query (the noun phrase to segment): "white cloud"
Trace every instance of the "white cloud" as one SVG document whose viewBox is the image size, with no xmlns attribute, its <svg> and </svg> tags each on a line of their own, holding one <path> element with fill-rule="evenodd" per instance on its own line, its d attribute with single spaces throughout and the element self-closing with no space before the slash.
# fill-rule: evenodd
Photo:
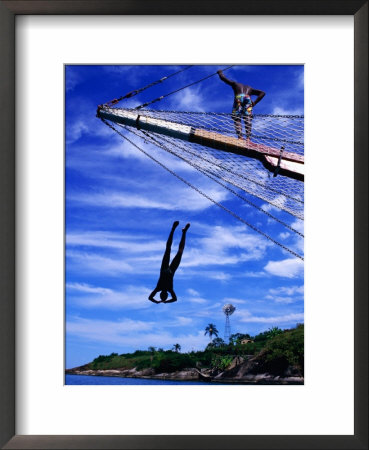
<svg viewBox="0 0 369 450">
<path fill-rule="evenodd" d="M 298 73 L 296 86 L 297 86 L 298 89 L 303 90 L 304 88 L 304 71 L 299 71 Z"/>
<path fill-rule="evenodd" d="M 298 231 L 302 233 L 304 232 L 304 221 L 302 220 L 296 219 L 291 225 L 291 227 Z"/>
<path fill-rule="evenodd" d="M 176 94 L 173 98 L 170 104 L 176 107 L 174 108 L 178 111 L 204 112 L 206 110 L 203 108 L 207 107 L 207 103 L 203 97 L 201 88 L 197 87 L 189 87 Z"/>
<path fill-rule="evenodd" d="M 230 279 L 231 277 L 231 275 L 223 272 L 208 272 L 208 274 L 209 278 L 210 278 L 221 281 L 226 281 Z"/>
<path fill-rule="evenodd" d="M 274 324 L 276 327 L 279 324 L 286 324 L 303 322 L 304 318 L 304 313 L 292 313 L 280 316 L 256 316 L 247 311 L 240 311 L 238 315 L 240 321 L 247 323 L 263 323 Z"/>
<path fill-rule="evenodd" d="M 187 301 L 191 303 L 200 304 L 205 304 L 209 302 L 206 299 L 202 298 L 200 293 L 195 290 L 191 288 L 190 287 L 187 291 L 188 297 L 186 297 L 185 301 Z"/>
<path fill-rule="evenodd" d="M 81 138 L 84 133 L 89 133 L 89 128 L 86 123 L 81 120 L 74 122 L 67 127 L 67 137 L 66 135 L 67 144 L 73 143 L 74 142 Z"/>
<path fill-rule="evenodd" d="M 156 240 L 149 238 L 146 240 L 137 238 L 137 235 L 122 234 L 118 233 L 103 231 L 98 231 L 92 232 L 71 232 L 66 235 L 66 242 L 67 246 L 84 246 L 115 249 L 136 254 L 141 253 L 155 252 L 163 250 L 163 242 L 160 240 Z"/>
<path fill-rule="evenodd" d="M 190 288 L 186 290 L 188 291 L 187 292 L 191 295 L 195 296 L 199 296 L 200 295 L 199 292 L 198 292 L 195 290 L 191 288 Z"/>
<path fill-rule="evenodd" d="M 101 274 L 101 273 L 112 276 L 117 276 L 129 273 L 134 270 L 131 265 L 121 259 L 116 259 L 109 257 L 101 256 L 93 253 L 85 252 L 81 252 L 68 250 L 66 255 L 67 257 L 67 269 L 72 271 L 72 267 L 80 273 L 87 272 L 93 272 Z"/>
<path fill-rule="evenodd" d="M 288 304 L 294 303 L 296 300 L 296 299 L 289 297 L 281 297 L 268 295 L 267 294 L 266 299 L 272 300 L 277 303 Z"/>
<path fill-rule="evenodd" d="M 224 304 L 230 303 L 233 304 L 244 304 L 248 303 L 247 301 L 243 299 L 233 298 L 227 298 L 229 297 L 223 299 Z"/>
<path fill-rule="evenodd" d="M 275 197 L 270 200 L 271 203 L 263 204 L 261 208 L 265 211 L 268 212 L 280 212 L 280 210 L 284 208 L 286 203 L 286 197 L 282 195 L 280 195 Z"/>
<path fill-rule="evenodd" d="M 148 231 L 144 238 L 138 238 L 136 234 L 125 234 L 102 231 L 79 232 L 69 232 L 66 237 L 68 264 L 68 268 L 78 267 L 78 271 L 103 273 L 114 276 L 135 272 L 140 273 L 156 273 L 159 269 L 165 247 L 167 234 L 159 239 Z M 234 226 L 229 227 L 201 225 L 197 228 L 195 223 L 190 228 L 186 247 L 177 276 L 186 277 L 198 276 L 201 268 L 201 277 L 222 281 L 229 281 L 233 275 L 225 270 L 224 267 L 261 259 L 264 255 L 269 243 L 257 235 L 249 233 L 244 227 Z M 196 291 L 188 291 L 190 301 L 200 303 L 206 302 Z M 180 234 L 177 232 L 172 250 L 174 254 Z M 101 254 L 91 250 L 95 248 L 107 253 Z M 224 270 L 213 270 L 213 266 L 219 266 Z M 85 247 L 93 247 L 87 250 Z M 198 268 L 195 272 L 192 268 Z"/>
<path fill-rule="evenodd" d="M 116 158 L 131 159 L 139 160 L 142 163 L 153 167 L 153 161 L 144 152 L 148 153 L 165 166 L 175 171 L 195 172 L 194 168 L 179 158 L 169 153 L 160 147 L 151 143 L 143 134 L 136 135 L 137 131 L 133 129 L 134 133 L 130 133 L 128 130 L 133 130 L 129 126 L 126 130 L 118 127 L 117 127 L 132 143 L 124 139 L 109 129 L 110 132 L 113 133 L 116 138 L 120 139 L 121 144 L 105 151 L 104 156 L 116 159 Z M 164 172 L 160 167 L 159 169 L 161 177 Z M 81 169 L 83 169 L 83 159 L 81 162 Z"/>
<path fill-rule="evenodd" d="M 72 196 L 68 196 L 68 200 L 98 207 L 121 208 L 128 208 L 171 209 L 171 208 L 167 203 L 155 200 L 149 197 L 145 197 L 140 195 L 122 191 L 123 192 L 108 192 L 89 194 L 79 194 Z"/>
<path fill-rule="evenodd" d="M 176 327 L 187 326 L 193 323 L 193 319 L 188 317 L 178 316 L 174 322 L 166 324 L 168 326 L 172 326 Z"/>
<path fill-rule="evenodd" d="M 80 83 L 81 79 L 79 75 L 74 71 L 73 70 L 71 66 L 69 66 L 67 70 L 66 76 L 65 80 L 66 92 L 70 92 Z"/>
<path fill-rule="evenodd" d="M 265 298 L 269 300 L 272 300 L 277 303 L 291 304 L 292 303 L 303 300 L 304 288 L 303 284 L 300 286 L 284 286 L 276 288 L 269 289 L 269 293 Z"/>
<path fill-rule="evenodd" d="M 197 304 L 206 304 L 208 301 L 206 299 L 199 297 L 191 297 L 187 299 L 189 302 Z"/>
<path fill-rule="evenodd" d="M 146 161 L 148 160 L 147 156 L 136 148 L 129 142 L 119 137 L 121 140 L 118 145 L 111 146 L 104 152 L 104 156 L 114 159 L 118 158 L 143 160 Z M 136 139 L 135 140 L 138 144 L 143 141 Z M 83 169 L 82 165 L 80 169 Z"/>
<path fill-rule="evenodd" d="M 269 261 L 264 268 L 266 272 L 272 275 L 289 278 L 295 278 L 303 276 L 304 264 L 302 260 L 296 258 L 292 259 L 287 259 L 279 261 Z"/>
<path fill-rule="evenodd" d="M 206 278 L 223 282 L 225 282 L 229 281 L 232 277 L 231 273 L 226 273 L 222 271 L 202 269 L 201 265 L 197 263 L 196 267 L 201 267 L 201 278 Z M 199 276 L 199 272 L 197 268 L 197 270 L 193 270 L 192 271 L 190 267 L 187 267 L 185 272 L 183 272 L 183 276 L 186 277 L 195 277 Z"/>
<path fill-rule="evenodd" d="M 112 351 L 120 352 L 119 347 L 135 349 L 146 349 L 150 346 L 168 348 L 172 348 L 175 342 L 180 344 L 183 352 L 204 348 L 208 343 L 208 338 L 205 337 L 203 330 L 193 334 L 174 334 L 165 330 L 157 330 L 157 324 L 152 322 L 136 321 L 129 319 L 114 321 L 108 321 L 93 319 L 88 319 L 75 317 L 68 320 L 66 325 L 67 335 L 77 337 L 85 341 L 112 344 Z"/>
<path fill-rule="evenodd" d="M 301 115 L 304 113 L 303 109 L 299 108 L 291 109 L 286 109 L 282 107 L 278 106 L 277 106 L 273 108 L 272 113 L 274 115 Z"/>
<path fill-rule="evenodd" d="M 187 301 L 191 303 L 200 304 L 205 304 L 209 302 L 205 299 L 199 296 L 189 296 L 191 297 L 187 297 L 186 300 Z"/>
<path fill-rule="evenodd" d="M 298 294 L 302 295 L 304 292 L 304 286 L 302 285 L 300 286 L 288 286 L 290 287 L 285 286 L 269 289 L 270 290 L 268 292 L 272 295 L 279 295 L 284 294 L 289 296 L 293 295 Z"/>
<path fill-rule="evenodd" d="M 93 294 L 100 294 L 104 295 L 113 293 L 112 289 L 107 288 L 97 287 L 91 286 L 87 284 L 83 283 L 67 283 L 65 287 L 69 290 L 73 290 L 79 292 Z"/>
<path fill-rule="evenodd" d="M 155 328 L 155 324 L 153 322 L 149 322 L 127 319 L 112 321 L 93 319 L 87 319 L 79 317 L 67 320 L 66 329 L 68 335 L 78 336 L 80 338 L 102 343 L 119 343 L 123 344 L 127 338 L 134 333 L 140 333 L 149 331 Z"/>
<path fill-rule="evenodd" d="M 151 291 L 145 287 L 135 286 L 127 286 L 124 291 L 116 291 L 102 287 L 98 287 L 80 283 L 69 283 L 67 286 L 67 298 L 69 303 L 77 303 L 80 307 L 89 308 L 120 309 L 140 309 L 149 307 L 150 303 L 148 297 Z"/>
<path fill-rule="evenodd" d="M 234 226 L 232 227 L 216 226 L 214 227 L 208 227 L 207 236 L 200 239 L 196 247 L 192 247 L 190 252 L 185 257 L 183 263 L 183 267 L 189 267 L 200 266 L 236 264 L 242 262 L 261 259 L 264 255 L 268 244 L 266 240 L 254 234 L 249 234 L 244 227 Z"/>
<path fill-rule="evenodd" d="M 193 309 L 191 313 L 192 317 L 204 318 L 204 317 L 213 319 L 215 315 L 220 314 L 220 312 L 224 304 L 218 301 L 213 303 L 209 301 L 208 300 L 207 305 L 203 306 L 199 309 Z"/>
<path fill-rule="evenodd" d="M 212 202 L 187 187 L 172 186 L 169 190 L 167 185 L 165 188 L 159 187 L 155 190 L 151 191 L 150 196 L 146 193 L 134 193 L 127 191 L 106 191 L 89 194 L 69 194 L 66 201 L 97 207 L 122 208 L 135 208 L 158 209 L 171 211 L 175 210 L 180 211 L 200 211 L 208 208 L 214 206 Z M 217 202 L 222 201 L 227 197 L 227 193 L 223 190 L 212 188 L 214 189 L 207 189 L 207 194 L 213 198 Z"/>
<path fill-rule="evenodd" d="M 68 115 L 68 122 L 66 125 L 66 142 L 68 147 L 69 146 L 85 136 L 92 137 L 100 136 L 99 137 L 113 136 L 113 131 L 104 124 L 96 116 L 96 105 L 88 104 L 84 102 L 78 111 L 74 111 L 73 115 Z M 67 146 L 67 152 L 69 149 Z"/>
<path fill-rule="evenodd" d="M 283 240 L 287 239 L 290 235 L 290 233 L 288 232 L 282 232 L 279 234 L 279 238 Z"/>
<path fill-rule="evenodd" d="M 249 271 L 244 274 L 245 277 L 254 278 L 263 278 L 269 275 L 264 272 L 265 271 L 259 271 L 255 272 L 251 271 Z"/>
</svg>

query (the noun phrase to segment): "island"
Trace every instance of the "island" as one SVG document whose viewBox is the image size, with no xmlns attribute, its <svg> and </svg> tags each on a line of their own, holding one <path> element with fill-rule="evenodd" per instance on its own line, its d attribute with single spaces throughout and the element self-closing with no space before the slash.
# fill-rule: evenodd
<svg viewBox="0 0 369 450">
<path fill-rule="evenodd" d="M 202 381 L 210 383 L 251 384 L 304 384 L 304 324 L 298 324 L 295 328 L 283 330 L 276 327 L 270 329 L 253 337 L 247 334 L 238 333 L 231 336 L 229 343 L 225 343 L 221 338 L 212 339 L 204 351 L 181 353 L 179 344 L 174 344 L 173 348 L 169 350 L 151 347 L 146 350 L 137 350 L 132 353 L 100 355 L 91 362 L 82 366 L 66 369 L 66 374 L 79 375 L 158 379 L 162 380 L 191 381 Z"/>
</svg>

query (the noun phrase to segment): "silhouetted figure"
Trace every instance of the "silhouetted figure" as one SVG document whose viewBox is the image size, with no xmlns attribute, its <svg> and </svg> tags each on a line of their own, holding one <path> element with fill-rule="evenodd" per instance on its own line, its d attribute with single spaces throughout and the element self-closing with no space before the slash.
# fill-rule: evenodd
<svg viewBox="0 0 369 450">
<path fill-rule="evenodd" d="M 255 89 L 250 86 L 227 79 L 221 70 L 218 70 L 217 72 L 221 80 L 232 87 L 234 94 L 234 101 L 232 111 L 232 116 L 235 126 L 236 134 L 240 140 L 242 137 L 242 129 L 241 120 L 243 117 L 245 125 L 246 138 L 250 139 L 252 127 L 253 107 L 265 96 L 265 92 Z M 255 101 L 250 100 L 252 95 L 257 96 Z"/>
<path fill-rule="evenodd" d="M 175 221 L 172 226 L 166 245 L 166 249 L 163 258 L 160 273 L 160 277 L 156 287 L 152 292 L 148 298 L 155 303 L 169 303 L 177 301 L 176 295 L 173 289 L 173 279 L 175 272 L 179 266 L 184 249 L 186 233 L 190 226 L 189 222 L 182 230 L 182 236 L 179 245 L 178 251 L 172 262 L 170 264 L 170 255 L 174 231 L 180 222 Z M 154 298 L 159 291 L 161 300 L 159 301 Z M 168 292 L 171 294 L 172 298 L 168 299 Z"/>
</svg>

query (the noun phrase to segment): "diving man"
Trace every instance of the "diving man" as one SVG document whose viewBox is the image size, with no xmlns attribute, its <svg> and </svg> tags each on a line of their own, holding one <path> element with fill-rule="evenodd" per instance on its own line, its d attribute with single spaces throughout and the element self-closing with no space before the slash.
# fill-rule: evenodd
<svg viewBox="0 0 369 450">
<path fill-rule="evenodd" d="M 217 72 L 221 80 L 232 87 L 234 94 L 234 101 L 232 111 L 232 116 L 235 126 L 236 133 L 239 139 L 242 139 L 242 130 L 241 119 L 243 118 L 245 125 L 246 137 L 249 141 L 251 134 L 253 113 L 253 107 L 262 100 L 265 95 L 265 92 L 255 89 L 250 86 L 234 81 L 227 79 L 221 70 L 218 70 Z M 257 96 L 255 101 L 250 100 L 252 95 Z"/>
<path fill-rule="evenodd" d="M 179 266 L 185 245 L 186 232 L 190 226 L 189 222 L 182 230 L 182 236 L 179 245 L 178 252 L 170 264 L 170 255 L 173 236 L 175 230 L 179 223 L 178 221 L 175 221 L 172 226 L 166 245 L 166 249 L 163 258 L 160 271 L 160 276 L 157 285 L 148 298 L 151 301 L 155 303 L 169 303 L 177 301 L 176 295 L 173 289 L 173 279 L 175 272 Z M 154 298 L 159 291 L 160 293 L 160 301 Z M 168 292 L 171 294 L 172 298 L 168 299 Z"/>
</svg>

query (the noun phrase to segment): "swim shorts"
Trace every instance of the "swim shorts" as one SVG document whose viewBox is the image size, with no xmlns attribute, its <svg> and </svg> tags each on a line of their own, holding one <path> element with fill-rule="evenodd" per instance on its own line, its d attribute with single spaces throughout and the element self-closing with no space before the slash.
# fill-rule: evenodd
<svg viewBox="0 0 369 450">
<path fill-rule="evenodd" d="M 241 116 L 245 115 L 250 116 L 252 115 L 252 101 L 250 96 L 246 94 L 239 94 L 234 98 L 234 102 L 232 111 L 232 115 L 237 116 Z"/>
</svg>

